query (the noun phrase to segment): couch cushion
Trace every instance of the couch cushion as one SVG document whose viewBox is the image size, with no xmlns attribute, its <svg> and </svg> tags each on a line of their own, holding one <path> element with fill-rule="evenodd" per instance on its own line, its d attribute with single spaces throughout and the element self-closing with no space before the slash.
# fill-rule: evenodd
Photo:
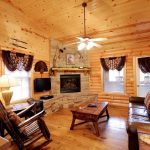
<svg viewBox="0 0 150 150">
<path fill-rule="evenodd" d="M 144 109 L 140 108 L 132 107 L 134 108 L 129 108 L 129 115 L 135 115 L 139 116 L 148 117 L 148 113 L 146 108 L 142 108 Z"/>
<path fill-rule="evenodd" d="M 150 121 L 149 117 L 145 117 L 138 115 L 129 115 L 128 120 L 128 124 L 131 125 L 135 125 L 133 124 L 137 125 L 138 124 L 143 125 L 149 122 L 150 122 Z"/>
</svg>

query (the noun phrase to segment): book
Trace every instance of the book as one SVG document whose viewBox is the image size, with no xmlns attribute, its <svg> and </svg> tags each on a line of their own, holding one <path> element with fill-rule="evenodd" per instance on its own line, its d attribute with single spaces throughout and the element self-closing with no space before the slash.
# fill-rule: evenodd
<svg viewBox="0 0 150 150">
<path fill-rule="evenodd" d="M 92 103 L 87 105 L 89 106 L 87 107 L 97 107 L 96 104 Z"/>
</svg>

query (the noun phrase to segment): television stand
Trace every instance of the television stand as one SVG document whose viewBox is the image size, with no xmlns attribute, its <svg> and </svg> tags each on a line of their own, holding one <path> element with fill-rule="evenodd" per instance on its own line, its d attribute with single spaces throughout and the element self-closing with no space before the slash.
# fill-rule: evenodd
<svg viewBox="0 0 150 150">
<path fill-rule="evenodd" d="M 50 99 L 54 97 L 53 95 L 44 95 L 39 98 L 42 100 L 46 100 Z"/>
</svg>

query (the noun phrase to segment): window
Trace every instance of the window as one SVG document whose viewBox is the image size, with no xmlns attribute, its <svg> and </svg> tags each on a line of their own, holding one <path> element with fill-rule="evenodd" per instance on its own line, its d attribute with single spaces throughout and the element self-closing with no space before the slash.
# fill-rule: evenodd
<svg viewBox="0 0 150 150">
<path fill-rule="evenodd" d="M 107 71 L 103 70 L 103 74 L 104 88 L 104 92 L 117 92 L 124 93 L 124 79 L 123 81 L 124 77 L 124 69 L 120 70 L 122 71 L 115 70 L 111 70 Z"/>
<path fill-rule="evenodd" d="M 11 76 L 9 77 L 17 78 L 15 79 L 19 80 L 19 85 L 15 87 L 11 87 L 12 92 L 13 90 L 13 95 L 11 101 L 11 102 L 14 101 L 23 99 L 31 97 L 30 96 L 30 73 L 23 70 L 21 71 L 17 70 L 12 72 L 10 71 L 5 67 L 5 74 Z"/>
<path fill-rule="evenodd" d="M 139 67 L 137 63 L 137 79 L 136 77 L 137 81 L 137 86 L 136 84 L 137 88 L 137 95 L 141 97 L 145 97 L 148 92 L 149 92 L 150 86 L 150 73 L 143 73 Z"/>
<path fill-rule="evenodd" d="M 150 83 L 150 73 L 146 73 L 144 74 L 139 68 L 139 74 L 140 72 L 139 76 L 140 76 L 139 80 L 141 84 L 144 83 L 142 84 L 146 84 Z"/>
</svg>

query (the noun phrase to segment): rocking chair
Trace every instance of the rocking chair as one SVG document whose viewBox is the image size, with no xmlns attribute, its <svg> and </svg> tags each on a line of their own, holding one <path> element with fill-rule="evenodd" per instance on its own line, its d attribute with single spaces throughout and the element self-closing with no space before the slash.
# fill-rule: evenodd
<svg viewBox="0 0 150 150">
<path fill-rule="evenodd" d="M 36 141 L 42 137 L 44 136 L 47 141 L 50 141 L 50 133 L 42 117 L 45 113 L 44 110 L 40 112 L 29 118 L 28 119 L 21 122 L 17 125 L 12 120 L 9 115 L 9 112 L 6 110 L 1 101 L 0 102 L 0 120 L 3 124 L 8 133 L 12 138 L 16 145 L 18 146 L 19 150 L 23 150 L 30 145 L 28 144 L 30 144 Z"/>
</svg>

